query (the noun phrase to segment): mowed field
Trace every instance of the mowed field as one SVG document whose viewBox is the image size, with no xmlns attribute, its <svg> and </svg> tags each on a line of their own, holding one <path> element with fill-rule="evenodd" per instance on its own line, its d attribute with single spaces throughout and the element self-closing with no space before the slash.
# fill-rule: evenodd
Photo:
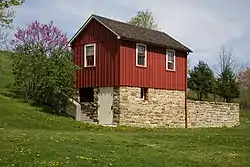
<svg viewBox="0 0 250 167">
<path fill-rule="evenodd" d="M 151 129 L 124 127 L 111 128 L 91 125 L 83 123 L 77 122 L 69 118 L 55 116 L 41 111 L 46 111 L 46 108 L 34 106 L 24 100 L 13 97 L 9 89 L 13 79 L 10 66 L 12 64 L 8 58 L 8 52 L 0 51 L 1 66 L 0 75 L 0 167 L 14 166 L 21 167 L 50 167 L 54 166 L 77 167 L 106 167 L 110 166 L 123 167 L 193 167 L 250 167 L 250 111 L 245 110 L 241 112 L 241 126 L 233 128 L 184 129 Z"/>
</svg>

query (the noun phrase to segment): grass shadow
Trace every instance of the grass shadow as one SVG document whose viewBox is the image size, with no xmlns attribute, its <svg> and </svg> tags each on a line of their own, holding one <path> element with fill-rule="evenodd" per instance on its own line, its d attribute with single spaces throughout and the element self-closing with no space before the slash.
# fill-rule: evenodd
<svg viewBox="0 0 250 167">
<path fill-rule="evenodd" d="M 38 107 L 39 108 L 39 112 L 41 112 L 57 116 L 69 118 L 74 119 L 74 117 L 70 115 L 67 115 L 69 114 L 63 112 L 61 113 L 57 113 L 52 106 L 50 106 L 46 104 L 40 104 L 34 101 L 29 101 L 30 105 L 34 107 Z"/>
<path fill-rule="evenodd" d="M 18 101 L 18 102 L 25 103 L 29 103 L 31 106 L 39 108 L 39 110 L 37 111 L 57 116 L 61 116 L 69 118 L 73 118 L 73 116 L 67 115 L 69 114 L 62 112 L 64 113 L 58 114 L 53 108 L 53 107 L 46 104 L 40 104 L 32 100 L 31 100 L 24 98 L 20 91 L 13 86 L 13 84 L 9 84 L 4 87 L 4 91 L 2 91 L 1 90 L 0 95 L 7 97 L 12 98 Z"/>
<path fill-rule="evenodd" d="M 1 88 L 5 88 L 4 89 L 0 91 L 0 95 L 7 97 L 12 98 L 20 102 L 27 102 L 29 101 L 24 98 L 23 97 L 20 92 L 19 90 L 18 92 L 18 90 L 14 88 L 13 84 L 9 84 Z"/>
</svg>

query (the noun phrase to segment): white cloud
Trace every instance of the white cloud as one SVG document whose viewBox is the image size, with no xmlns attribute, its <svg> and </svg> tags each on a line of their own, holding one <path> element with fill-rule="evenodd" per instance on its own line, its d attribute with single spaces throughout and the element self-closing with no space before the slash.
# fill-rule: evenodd
<svg viewBox="0 0 250 167">
<path fill-rule="evenodd" d="M 192 49 L 194 53 L 190 55 L 193 64 L 197 63 L 198 60 L 203 60 L 207 62 L 212 66 L 219 51 L 222 45 L 233 47 L 237 56 L 238 62 L 243 63 L 242 59 L 250 64 L 250 55 L 246 56 L 250 50 L 248 43 L 250 43 L 250 11 L 248 8 L 250 4 L 249 0 L 241 0 L 241 3 L 233 0 L 209 0 L 211 1 L 203 0 L 156 0 L 152 1 L 148 0 L 111 0 L 107 1 L 101 0 L 95 0 L 91 1 L 83 0 L 52 0 L 38 0 L 34 1 L 28 1 L 21 7 L 17 9 L 17 17 L 15 22 L 16 26 L 23 26 L 36 19 L 43 22 L 54 20 L 55 24 L 59 26 L 69 34 L 69 36 L 72 36 L 88 17 L 93 13 L 102 15 L 116 19 L 126 21 L 131 17 L 135 15 L 137 11 L 148 8 L 153 12 L 156 21 L 161 29 Z"/>
</svg>

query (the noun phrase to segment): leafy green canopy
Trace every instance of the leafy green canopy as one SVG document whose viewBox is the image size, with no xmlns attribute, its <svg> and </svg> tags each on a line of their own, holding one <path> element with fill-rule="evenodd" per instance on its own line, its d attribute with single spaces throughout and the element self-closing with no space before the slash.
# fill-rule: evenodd
<svg viewBox="0 0 250 167">
<path fill-rule="evenodd" d="M 40 104 L 45 104 L 51 106 L 57 114 L 64 114 L 69 104 L 68 99 L 73 96 L 74 90 L 74 73 L 76 69 L 71 60 L 72 56 L 67 46 L 68 41 L 66 35 L 58 28 L 54 26 L 52 22 L 49 24 L 42 24 L 36 21 L 35 21 L 26 28 L 17 30 L 15 37 L 11 42 L 12 47 L 16 53 L 12 55 L 13 61 L 13 72 L 15 79 L 15 86 L 25 98 L 33 100 Z"/>
<path fill-rule="evenodd" d="M 157 29 L 158 25 L 155 23 L 152 12 L 147 9 L 148 10 L 143 11 L 139 11 L 136 16 L 132 17 L 129 21 L 128 23 L 130 23 L 130 24 L 145 28 L 153 29 Z"/>
</svg>

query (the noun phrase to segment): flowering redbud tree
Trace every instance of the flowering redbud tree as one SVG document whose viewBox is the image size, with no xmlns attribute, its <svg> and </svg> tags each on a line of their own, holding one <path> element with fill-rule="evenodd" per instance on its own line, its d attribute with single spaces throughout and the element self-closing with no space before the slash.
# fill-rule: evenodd
<svg viewBox="0 0 250 167">
<path fill-rule="evenodd" d="M 240 86 L 240 102 L 241 108 L 245 109 L 246 108 L 250 108 L 250 68 L 246 68 L 246 69 L 241 70 L 238 75 L 238 78 L 237 78 L 239 82 Z"/>
<path fill-rule="evenodd" d="M 70 51 L 67 46 L 68 41 L 66 36 L 60 29 L 53 25 L 53 22 L 46 24 L 41 24 L 37 20 L 24 29 L 18 28 L 16 33 L 14 34 L 15 38 L 10 43 L 15 53 L 12 57 L 13 59 L 13 73 L 15 77 L 15 86 L 24 97 L 35 101 L 40 104 L 48 105 L 52 107 L 56 114 L 64 114 L 69 105 L 68 102 L 68 98 L 73 96 L 74 90 L 73 79 L 74 81 L 74 73 L 76 69 L 71 59 L 72 56 Z"/>
</svg>

